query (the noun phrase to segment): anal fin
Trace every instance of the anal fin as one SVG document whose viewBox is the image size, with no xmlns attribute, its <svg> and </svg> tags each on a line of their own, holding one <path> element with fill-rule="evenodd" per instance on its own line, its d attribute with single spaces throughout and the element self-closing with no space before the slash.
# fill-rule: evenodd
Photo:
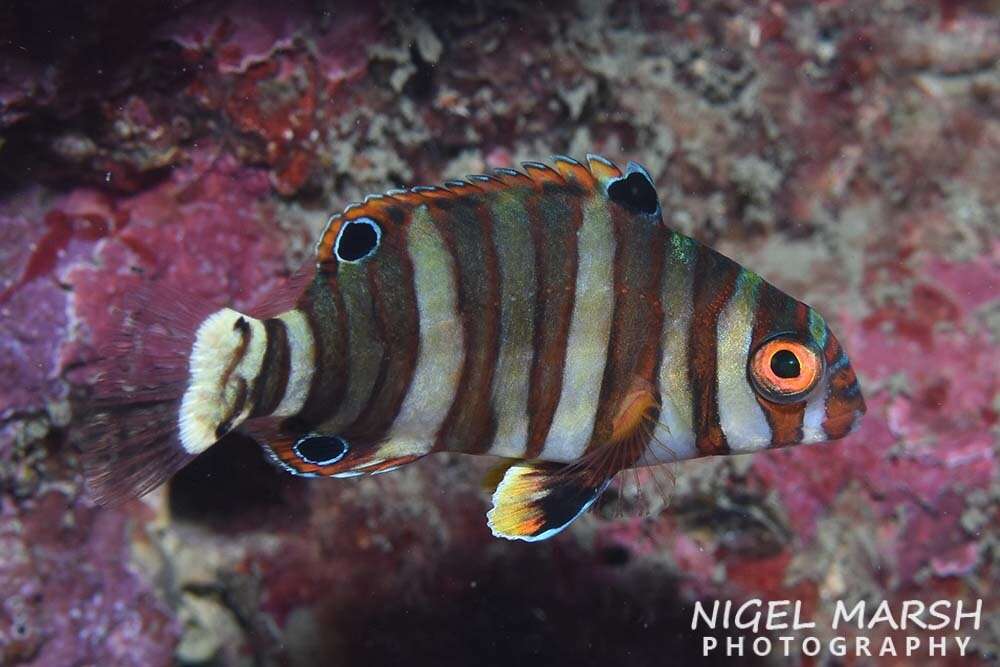
<svg viewBox="0 0 1000 667">
<path fill-rule="evenodd" d="M 534 461 L 516 463 L 508 469 L 493 494 L 493 508 L 487 513 L 488 525 L 495 536 L 513 540 L 538 541 L 547 539 L 559 533 L 589 508 L 607 487 L 611 478 L 598 480 L 566 465 Z"/>
<path fill-rule="evenodd" d="M 311 432 L 301 433 L 288 432 L 283 428 L 280 420 L 268 418 L 252 421 L 243 428 L 261 444 L 270 461 L 288 473 L 302 477 L 324 477 L 345 478 L 385 473 L 420 459 L 426 454 L 425 450 L 413 448 L 385 447 L 384 443 L 352 441 L 335 434 Z"/>
</svg>

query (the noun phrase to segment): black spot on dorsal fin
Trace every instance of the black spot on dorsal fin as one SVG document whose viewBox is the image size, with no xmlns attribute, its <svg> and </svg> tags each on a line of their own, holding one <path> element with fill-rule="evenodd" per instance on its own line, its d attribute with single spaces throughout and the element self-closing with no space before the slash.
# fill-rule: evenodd
<svg viewBox="0 0 1000 667">
<path fill-rule="evenodd" d="M 362 217 L 346 221 L 343 225 L 335 242 L 334 253 L 339 261 L 355 263 L 366 259 L 374 253 L 381 241 L 381 230 L 372 218 Z"/>
<path fill-rule="evenodd" d="M 650 215 L 654 215 L 659 212 L 660 206 L 657 193 L 649 175 L 643 168 L 631 162 L 627 173 L 622 177 L 612 182 L 607 189 L 609 199 L 634 212 Z"/>
</svg>

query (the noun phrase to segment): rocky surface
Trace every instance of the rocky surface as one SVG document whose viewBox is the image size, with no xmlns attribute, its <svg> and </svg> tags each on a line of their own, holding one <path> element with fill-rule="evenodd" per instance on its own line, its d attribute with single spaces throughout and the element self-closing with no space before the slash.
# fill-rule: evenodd
<svg viewBox="0 0 1000 667">
<path fill-rule="evenodd" d="M 984 599 L 986 623 L 971 646 L 983 663 L 1000 652 L 997 548 L 1000 313 L 1000 122 L 1000 27 L 996 3 L 773 2 L 752 9 L 729 1 L 502 3 L 341 3 L 324 10 L 309 2 L 234 2 L 109 2 L 67 10 L 61 2 L 15 3 L 0 10 L 0 446 L 0 660 L 12 665 L 109 664 L 396 664 L 403 659 L 469 663 L 514 658 L 646 664 L 698 655 L 701 640 L 687 632 L 694 599 L 800 599 L 817 619 L 830 612 L 830 600 Z M 560 152 L 579 156 L 588 151 L 643 162 L 654 176 L 671 224 L 714 245 L 827 314 L 860 374 L 870 409 L 861 431 L 841 443 L 678 465 L 670 504 L 641 519 L 628 509 L 658 488 L 624 489 L 558 539 L 535 546 L 494 541 L 485 526 L 486 499 L 477 485 L 487 461 L 439 457 L 372 480 L 307 482 L 283 477 L 263 461 L 254 443 L 234 436 L 181 473 L 169 488 L 121 509 L 97 509 L 86 496 L 71 438 L 71 397 L 85 391 L 94 350 L 115 326 L 114 296 L 153 279 L 219 302 L 250 303 L 302 262 L 329 212 L 371 191 L 452 177 Z"/>
</svg>

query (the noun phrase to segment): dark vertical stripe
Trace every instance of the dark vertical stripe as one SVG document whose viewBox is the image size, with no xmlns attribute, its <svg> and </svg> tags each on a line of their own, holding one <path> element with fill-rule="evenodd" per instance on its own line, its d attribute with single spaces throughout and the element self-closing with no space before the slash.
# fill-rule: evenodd
<svg viewBox="0 0 1000 667">
<path fill-rule="evenodd" d="M 385 342 L 376 321 L 375 306 L 369 284 L 366 266 L 345 264 L 338 269 L 338 281 L 346 315 L 348 344 L 351 353 L 348 359 L 348 380 L 343 400 L 337 414 L 325 428 L 336 432 L 355 420 L 370 399 L 386 353 Z"/>
<path fill-rule="evenodd" d="M 301 410 L 292 420 L 293 430 L 307 430 L 323 422 L 337 412 L 348 382 L 348 357 L 349 351 L 345 308 L 337 283 L 335 271 L 319 270 L 297 306 L 304 314 L 313 333 L 315 352 L 315 369 L 306 400 Z"/>
<path fill-rule="evenodd" d="M 375 308 L 375 321 L 379 339 L 385 341 L 385 353 L 382 358 L 369 402 L 353 424 L 344 429 L 345 437 L 361 443 L 374 443 L 384 438 L 396 417 L 412 381 L 419 352 L 419 316 L 413 278 L 413 268 L 406 248 L 406 229 L 409 225 L 388 221 L 383 224 L 383 235 L 379 251 L 367 264 L 368 285 Z"/>
<path fill-rule="evenodd" d="M 720 424 L 718 400 L 717 354 L 718 350 L 717 327 L 719 315 L 733 294 L 740 269 L 736 263 L 699 243 L 693 279 L 693 314 L 688 334 L 689 338 L 688 352 L 689 356 L 688 370 L 692 393 L 693 422 L 696 448 L 701 455 L 721 454 L 730 451 Z"/>
<path fill-rule="evenodd" d="M 574 303 L 577 266 L 577 232 L 582 221 L 582 199 L 556 186 L 547 185 L 529 195 L 526 203 L 533 241 L 535 248 L 536 302 L 534 314 L 534 349 L 528 405 L 529 425 L 526 458 L 535 458 L 541 453 L 555 413 L 561 392 L 568 337 Z"/>
<path fill-rule="evenodd" d="M 846 357 L 837 339 L 827 330 L 827 341 L 824 351 L 825 361 L 830 374 L 828 395 L 826 400 L 825 417 L 822 426 L 828 438 L 837 439 L 844 437 L 849 433 L 857 418 L 867 410 L 855 372 Z"/>
<path fill-rule="evenodd" d="M 640 388 L 656 392 L 664 314 L 661 302 L 661 284 L 668 238 L 661 221 L 637 215 L 608 202 L 616 243 L 614 262 L 613 287 L 615 297 L 611 331 L 594 430 L 588 449 L 606 445 L 612 433 L 614 420 L 628 394 Z"/>
<path fill-rule="evenodd" d="M 807 341 L 809 335 L 808 308 L 803 304 L 793 299 L 765 281 L 762 281 L 758 293 L 750 351 L 751 358 L 758 347 L 776 334 L 783 333 L 792 333 Z M 779 448 L 799 443 L 802 439 L 803 433 L 802 429 L 806 405 L 805 401 L 788 404 L 778 404 L 767 400 L 755 391 L 755 398 L 763 410 L 772 432 L 771 447 Z"/>
<path fill-rule="evenodd" d="M 247 383 L 245 379 L 241 377 L 236 377 L 236 395 L 233 408 L 229 413 L 220 423 L 216 428 L 215 433 L 216 439 L 220 438 L 232 430 L 233 426 L 232 423 L 236 416 L 243 412 L 247 400 L 249 395 Z"/>
<path fill-rule="evenodd" d="M 493 409 L 498 421 L 498 430 L 494 439 L 499 451 L 510 453 L 522 453 L 527 440 L 523 435 L 527 430 L 526 410 L 532 352 L 535 296 L 535 252 L 522 198 L 516 198 L 506 193 L 493 196 L 493 242 L 498 258 L 501 313 L 498 365 L 494 375 Z"/>
<path fill-rule="evenodd" d="M 234 324 L 234 330 L 240 333 L 240 342 L 222 373 L 220 383 L 223 387 L 227 386 L 233 373 L 242 361 L 249 347 L 253 334 L 253 329 L 245 318 L 240 316 Z M 246 379 L 237 376 L 237 394 L 232 408 L 217 427 L 215 433 L 217 438 L 221 437 L 232 429 L 232 422 L 238 414 L 242 412 L 249 395 Z"/>
<path fill-rule="evenodd" d="M 268 319 L 263 322 L 266 336 L 266 345 L 260 372 L 255 380 L 252 395 L 253 410 L 250 417 L 270 415 L 280 403 L 285 393 L 290 371 L 290 353 L 287 330 L 284 322 L 278 319 Z"/>
<path fill-rule="evenodd" d="M 227 365 L 221 374 L 220 385 L 224 387 L 227 385 L 232 374 L 242 361 L 249 347 L 253 334 L 253 330 L 249 323 L 245 318 L 240 316 L 234 324 L 234 330 L 239 332 L 240 336 L 240 341 L 233 353 Z"/>
<path fill-rule="evenodd" d="M 771 447 L 778 448 L 790 446 L 799 443 L 803 436 L 803 422 L 806 403 L 800 402 L 789 404 L 779 404 L 770 402 L 757 395 L 757 402 L 762 408 L 772 432 Z"/>
<path fill-rule="evenodd" d="M 448 413 L 440 427 L 434 448 L 473 453 L 485 453 L 492 441 L 496 426 L 490 399 L 499 348 L 500 290 L 496 253 L 491 240 L 492 216 L 478 198 L 469 195 L 452 199 L 435 199 L 430 208 L 433 220 L 455 263 L 457 292 L 457 307 L 462 324 L 465 355 L 457 390 Z"/>
</svg>

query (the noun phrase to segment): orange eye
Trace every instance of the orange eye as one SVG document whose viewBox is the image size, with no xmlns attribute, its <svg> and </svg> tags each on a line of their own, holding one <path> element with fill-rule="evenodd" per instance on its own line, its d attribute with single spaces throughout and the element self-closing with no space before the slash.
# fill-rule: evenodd
<svg viewBox="0 0 1000 667">
<path fill-rule="evenodd" d="M 761 346 L 753 356 L 750 365 L 750 375 L 757 390 L 767 399 L 781 403 L 791 402 L 801 398 L 815 387 L 823 372 L 823 359 L 808 346 L 794 339 L 779 338 L 770 340 Z"/>
</svg>

